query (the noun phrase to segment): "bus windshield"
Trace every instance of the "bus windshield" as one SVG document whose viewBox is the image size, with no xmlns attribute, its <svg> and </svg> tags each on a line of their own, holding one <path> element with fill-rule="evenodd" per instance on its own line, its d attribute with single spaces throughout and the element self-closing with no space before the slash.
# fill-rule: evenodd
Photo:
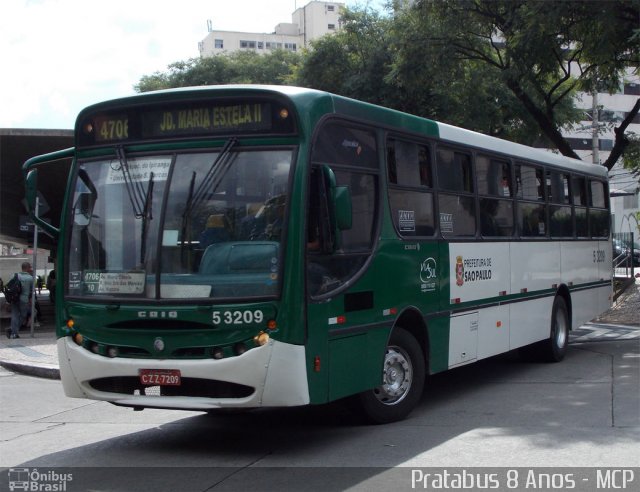
<svg viewBox="0 0 640 492">
<path fill-rule="evenodd" d="M 67 294 L 72 297 L 134 299 L 219 299 L 278 296 L 281 275 L 280 255 L 284 234 L 283 224 L 288 197 L 289 176 L 294 150 L 290 148 L 283 149 L 237 150 L 233 139 L 216 151 L 127 156 L 120 150 L 114 158 L 80 161 L 71 206 Z"/>
</svg>

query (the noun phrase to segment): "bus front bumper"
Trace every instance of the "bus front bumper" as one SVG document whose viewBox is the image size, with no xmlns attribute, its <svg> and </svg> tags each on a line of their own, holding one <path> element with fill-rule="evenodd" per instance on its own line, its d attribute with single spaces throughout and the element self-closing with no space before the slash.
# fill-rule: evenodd
<svg viewBox="0 0 640 492">
<path fill-rule="evenodd" d="M 118 405 L 142 408 L 163 408 L 206 411 L 221 408 L 243 408 L 307 405 L 310 400 L 307 378 L 304 346 L 287 344 L 272 339 L 266 345 L 254 348 L 239 356 L 219 360 L 209 359 L 158 359 L 110 358 L 95 354 L 75 344 L 69 336 L 57 340 L 61 379 L 65 394 L 70 397 L 107 401 Z M 144 368 L 159 371 L 180 371 L 181 381 L 190 382 L 189 389 L 156 387 L 156 394 L 151 394 L 144 388 L 140 389 L 139 374 Z M 217 396 L 214 391 L 207 391 L 202 388 L 233 386 L 245 388 L 244 394 L 237 396 Z M 132 386 L 138 386 L 138 390 L 132 390 Z"/>
</svg>

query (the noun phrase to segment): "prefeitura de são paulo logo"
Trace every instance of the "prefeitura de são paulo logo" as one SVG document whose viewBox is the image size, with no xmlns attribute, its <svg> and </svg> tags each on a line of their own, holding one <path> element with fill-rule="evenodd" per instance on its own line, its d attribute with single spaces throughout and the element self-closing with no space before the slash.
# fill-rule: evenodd
<svg viewBox="0 0 640 492">
<path fill-rule="evenodd" d="M 464 284 L 464 269 L 463 260 L 462 256 L 457 256 L 456 259 L 455 271 L 456 277 L 456 285 L 461 286 Z"/>
</svg>

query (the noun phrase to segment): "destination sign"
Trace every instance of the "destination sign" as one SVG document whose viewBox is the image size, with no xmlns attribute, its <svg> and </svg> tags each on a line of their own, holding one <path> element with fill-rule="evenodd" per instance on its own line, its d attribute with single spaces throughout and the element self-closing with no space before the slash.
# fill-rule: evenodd
<svg viewBox="0 0 640 492">
<path fill-rule="evenodd" d="M 252 98 L 247 100 L 210 100 L 193 102 L 155 104 L 145 107 L 137 106 L 133 108 L 98 112 L 83 119 L 78 137 L 80 145 L 97 145 L 149 139 L 158 139 L 241 134 L 290 134 L 294 132 L 294 122 L 289 110 L 283 104 L 270 100 L 257 100 Z"/>
<path fill-rule="evenodd" d="M 246 104 L 220 105 L 207 105 L 167 110 L 149 112 L 142 115 L 142 138 L 147 138 L 160 136 L 189 135 L 237 131 L 241 132 L 250 131 L 265 131 L 271 129 L 271 105 L 267 103 L 250 103 Z"/>
<path fill-rule="evenodd" d="M 100 142 L 122 140 L 126 140 L 128 137 L 128 116 L 125 114 L 116 114 L 118 115 L 100 116 L 95 117 L 94 122 L 92 126 L 92 130 L 95 136 L 95 141 Z"/>
</svg>

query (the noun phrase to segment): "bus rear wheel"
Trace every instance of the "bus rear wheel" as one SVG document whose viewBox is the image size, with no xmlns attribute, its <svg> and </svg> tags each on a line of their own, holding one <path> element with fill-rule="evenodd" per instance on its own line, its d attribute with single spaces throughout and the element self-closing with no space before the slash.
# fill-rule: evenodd
<svg viewBox="0 0 640 492">
<path fill-rule="evenodd" d="M 568 343 L 570 326 L 569 321 L 568 309 L 565 301 L 563 297 L 557 296 L 554 301 L 552 311 L 550 333 L 550 337 L 546 340 L 542 341 L 539 346 L 540 354 L 544 360 L 551 362 L 558 362 L 562 360 L 566 354 Z"/>
<path fill-rule="evenodd" d="M 382 373 L 382 385 L 354 396 L 354 402 L 358 411 L 368 422 L 378 424 L 388 423 L 404 419 L 418 403 L 422 395 L 425 378 L 425 358 L 415 338 L 407 331 L 401 328 L 395 328 L 391 336 L 385 354 Z"/>
</svg>

